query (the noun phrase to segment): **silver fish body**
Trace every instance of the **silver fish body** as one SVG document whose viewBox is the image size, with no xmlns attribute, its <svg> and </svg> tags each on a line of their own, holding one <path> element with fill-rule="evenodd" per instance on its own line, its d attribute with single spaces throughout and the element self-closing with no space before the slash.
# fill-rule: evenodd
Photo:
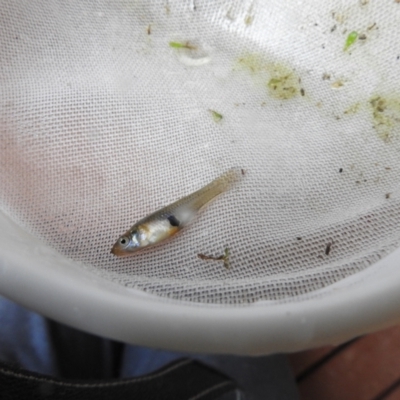
<svg viewBox="0 0 400 400">
<path fill-rule="evenodd" d="M 235 169 L 231 169 L 201 189 L 147 216 L 136 223 L 124 234 L 120 236 L 112 248 L 111 253 L 117 256 L 127 256 L 141 249 L 155 245 L 173 236 L 193 221 L 199 211 L 219 195 L 229 189 L 240 177 L 240 170 Z"/>
</svg>

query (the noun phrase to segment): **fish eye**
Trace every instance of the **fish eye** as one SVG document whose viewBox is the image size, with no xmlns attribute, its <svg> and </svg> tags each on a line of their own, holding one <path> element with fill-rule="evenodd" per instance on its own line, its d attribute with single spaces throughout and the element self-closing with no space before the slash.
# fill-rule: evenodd
<svg viewBox="0 0 400 400">
<path fill-rule="evenodd" d="M 124 237 L 122 237 L 119 239 L 119 243 L 123 245 L 126 245 L 128 242 L 128 238 Z"/>
</svg>

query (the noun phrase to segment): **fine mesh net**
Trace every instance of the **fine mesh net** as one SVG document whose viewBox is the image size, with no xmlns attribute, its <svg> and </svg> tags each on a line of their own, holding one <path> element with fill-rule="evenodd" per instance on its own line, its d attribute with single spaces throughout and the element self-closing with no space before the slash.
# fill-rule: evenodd
<svg viewBox="0 0 400 400">
<path fill-rule="evenodd" d="M 1 1 L 0 48 L 1 85 L 0 98 L 0 209 L 29 231 L 83 267 L 119 284 L 176 299 L 203 303 L 238 304 L 261 300 L 288 301 L 290 297 L 320 289 L 366 268 L 400 244 L 400 190 L 399 186 L 400 160 L 400 57 L 399 38 L 400 4 L 396 1 L 268 1 L 99 1 L 93 2 L 71 1 Z M 142 217 L 198 189 L 231 167 L 242 167 L 244 175 L 240 183 L 205 209 L 192 225 L 168 242 L 128 258 L 117 258 L 109 252 L 117 237 Z M 229 248 L 231 269 L 219 261 L 199 259 L 198 254 L 220 257 Z"/>
</svg>

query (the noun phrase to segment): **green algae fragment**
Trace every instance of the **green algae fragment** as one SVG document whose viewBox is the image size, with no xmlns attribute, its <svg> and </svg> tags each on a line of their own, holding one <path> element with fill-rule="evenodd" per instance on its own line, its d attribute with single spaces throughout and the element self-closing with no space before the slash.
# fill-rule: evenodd
<svg viewBox="0 0 400 400">
<path fill-rule="evenodd" d="M 242 70 L 248 70 L 251 74 L 255 82 L 267 87 L 269 95 L 274 98 L 280 100 L 287 100 L 299 95 L 301 93 L 300 80 L 298 75 L 294 69 L 281 63 L 266 60 L 262 55 L 254 54 L 248 54 L 238 59 L 238 64 Z"/>
<path fill-rule="evenodd" d="M 188 42 L 183 43 L 179 42 L 175 42 L 171 41 L 173 42 L 169 42 L 169 46 L 176 49 L 183 49 L 196 50 L 197 48 L 197 47 L 193 45 Z"/>
<path fill-rule="evenodd" d="M 350 47 L 355 43 L 358 38 L 358 32 L 354 31 L 352 31 L 347 37 L 344 47 L 343 51 L 347 51 L 349 48 Z"/>
<path fill-rule="evenodd" d="M 173 48 L 184 48 L 186 47 L 185 44 L 177 42 L 169 42 L 169 46 Z"/>
<path fill-rule="evenodd" d="M 278 76 L 272 78 L 268 81 L 267 86 L 272 96 L 281 99 L 289 99 L 293 97 L 298 94 L 299 90 L 298 86 L 294 77 L 291 73 L 279 76 L 280 72 L 275 70 L 274 73 L 278 73 Z"/>
<path fill-rule="evenodd" d="M 400 98 L 389 96 L 384 97 L 378 95 L 373 97 L 368 101 L 371 108 L 372 117 L 373 121 L 373 125 L 380 139 L 387 143 L 391 141 L 397 132 L 400 124 Z"/>
<path fill-rule="evenodd" d="M 344 112 L 344 114 L 348 114 L 347 115 L 351 114 L 355 114 L 359 111 L 360 105 L 360 103 L 355 103 L 347 108 Z"/>
<path fill-rule="evenodd" d="M 223 116 L 223 115 L 213 110 L 208 110 L 210 111 L 215 122 L 220 122 L 222 120 Z"/>
</svg>

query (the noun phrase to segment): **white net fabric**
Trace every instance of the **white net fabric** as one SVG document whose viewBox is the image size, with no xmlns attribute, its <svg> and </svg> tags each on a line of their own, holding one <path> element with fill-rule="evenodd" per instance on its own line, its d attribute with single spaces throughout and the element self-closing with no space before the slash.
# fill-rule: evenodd
<svg viewBox="0 0 400 400">
<path fill-rule="evenodd" d="M 0 84 L 0 208 L 26 229 L 68 257 L 109 280 L 171 298 L 202 303 L 239 304 L 261 300 L 287 301 L 294 296 L 314 291 L 360 271 L 400 244 L 400 79 L 400 4 L 395 1 L 303 1 L 287 3 L 280 1 L 189 1 L 151 2 L 1 1 Z M 208 207 L 191 226 L 166 244 L 121 260 L 110 254 L 111 246 L 119 235 L 142 217 L 202 187 L 233 165 L 245 169 L 243 182 Z M 221 255 L 228 246 L 231 254 L 229 271 L 219 261 L 203 261 L 196 254 Z"/>
</svg>

